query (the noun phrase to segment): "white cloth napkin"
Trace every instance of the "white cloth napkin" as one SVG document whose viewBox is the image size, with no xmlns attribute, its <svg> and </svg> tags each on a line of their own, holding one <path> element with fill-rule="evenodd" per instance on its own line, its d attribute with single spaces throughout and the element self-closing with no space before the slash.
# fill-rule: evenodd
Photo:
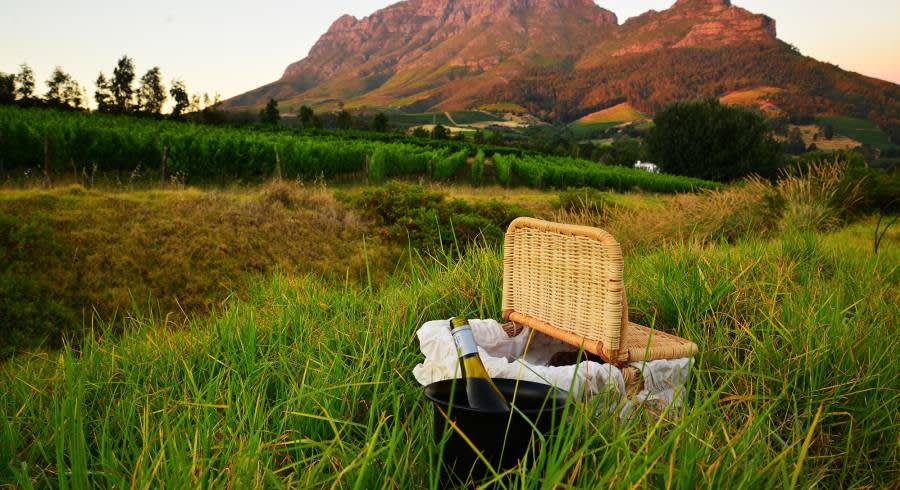
<svg viewBox="0 0 900 490">
<path fill-rule="evenodd" d="M 578 351 L 574 347 L 537 332 L 528 346 L 530 329 L 525 329 L 518 336 L 510 338 L 497 321 L 470 319 L 469 323 L 479 347 L 479 353 L 490 376 L 495 378 L 516 379 L 547 384 L 569 391 L 576 397 L 593 397 L 600 394 L 613 395 L 614 400 L 624 399 L 621 416 L 627 416 L 641 403 L 646 403 L 658 410 L 670 405 L 670 409 L 680 408 L 686 383 L 693 360 L 689 358 L 631 363 L 643 373 L 644 387 L 634 398 L 626 399 L 626 387 L 622 372 L 613 365 L 587 361 L 575 365 L 554 367 L 546 365 L 556 353 Z M 448 319 L 426 322 L 417 332 L 421 351 L 426 359 L 412 370 L 417 381 L 424 386 L 440 381 L 458 377 L 459 364 L 455 345 L 450 332 Z"/>
</svg>

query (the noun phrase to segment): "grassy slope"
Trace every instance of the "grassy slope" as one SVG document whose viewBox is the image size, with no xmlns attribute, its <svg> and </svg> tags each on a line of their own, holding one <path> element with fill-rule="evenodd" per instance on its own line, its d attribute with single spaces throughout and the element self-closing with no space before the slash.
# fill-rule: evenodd
<svg viewBox="0 0 900 490">
<path fill-rule="evenodd" d="M 727 104 L 753 106 L 757 106 L 764 98 L 781 93 L 785 90 L 775 87 L 766 87 L 764 86 L 751 89 L 741 90 L 731 92 L 725 95 L 720 98 L 721 103 Z"/>
<path fill-rule="evenodd" d="M 635 109 L 628 103 L 624 103 L 589 114 L 574 122 L 570 126 L 577 137 L 581 137 L 593 131 L 605 129 L 616 126 L 620 124 L 647 120 L 646 116 Z"/>
<path fill-rule="evenodd" d="M 820 124 L 831 124 L 834 128 L 836 134 L 843 135 L 852 139 L 879 149 L 885 149 L 893 146 L 887 134 L 882 131 L 879 127 L 870 121 L 863 119 L 839 116 L 824 116 L 817 118 Z"/>
<path fill-rule="evenodd" d="M 431 441 L 431 411 L 409 371 L 420 358 L 413 332 L 423 321 L 462 312 L 481 317 L 499 317 L 502 262 L 499 251 L 483 249 L 450 266 L 432 262 L 377 291 L 326 284 L 312 277 L 276 276 L 256 287 L 247 301 L 233 300 L 225 311 L 209 320 L 195 320 L 184 330 L 171 331 L 153 320 L 134 321 L 125 340 L 87 344 L 82 351 L 20 358 L 0 369 L 0 481 L 51 486 L 200 486 L 331 486 L 362 488 L 442 485 L 435 470 L 437 452 Z M 663 488 L 880 485 L 900 482 L 898 467 L 898 350 L 900 236 L 893 232 L 881 257 L 871 256 L 868 222 L 830 235 L 805 234 L 707 247 L 679 243 L 625 259 L 633 317 L 697 341 L 701 348 L 683 420 L 625 424 L 602 416 L 585 425 L 575 425 L 518 472 L 505 476 L 509 485 L 523 488 L 648 486 Z"/>
<path fill-rule="evenodd" d="M 89 323 L 93 307 L 103 317 L 130 312 L 136 303 L 142 311 L 150 304 L 164 312 L 207 313 L 231 294 L 244 292 L 248 276 L 276 271 L 315 272 L 341 278 L 366 276 L 361 250 L 365 227 L 351 210 L 336 202 L 328 191 L 284 183 L 255 188 L 224 191 L 183 190 L 115 191 L 88 191 L 79 186 L 42 190 L 0 190 L 0 217 L 14 224 L 13 229 L 30 224 L 49 234 L 41 245 L 53 252 L 25 251 L 6 272 L 13 282 L 36 281 L 38 290 L 32 300 L 17 305 L 0 302 L 14 310 L 0 310 L 8 315 L 30 315 L 23 305 L 27 303 L 39 308 L 51 299 L 62 306 L 72 324 Z M 0 319 L 3 335 L 8 335 L 9 317 Z M 57 330 L 68 331 L 63 321 L 55 319 Z M 0 258 L 7 247 L 2 243 Z"/>
</svg>

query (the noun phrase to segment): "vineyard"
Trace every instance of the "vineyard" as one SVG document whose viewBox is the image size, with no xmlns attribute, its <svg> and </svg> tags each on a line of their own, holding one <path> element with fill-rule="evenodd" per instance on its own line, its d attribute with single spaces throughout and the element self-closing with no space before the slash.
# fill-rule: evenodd
<svg viewBox="0 0 900 490">
<path fill-rule="evenodd" d="M 436 180 L 454 180 L 472 178 L 495 178 L 504 185 L 524 185 L 537 188 L 583 186 L 605 189 L 638 189 L 663 193 L 686 192 L 717 186 L 707 181 L 667 175 L 655 175 L 628 168 L 604 166 L 591 161 L 543 155 L 528 155 L 516 150 L 505 152 L 462 142 L 434 143 L 379 136 L 370 139 L 338 132 L 269 131 L 250 128 L 221 127 L 97 114 L 3 107 L 0 111 L 0 177 L 41 174 L 45 168 L 49 174 L 115 173 L 127 175 L 160 173 L 165 160 L 167 172 L 191 183 L 210 181 L 260 181 L 277 174 L 290 179 L 332 178 L 356 174 L 377 181 L 407 175 L 423 175 Z M 493 172 L 489 172 L 485 157 L 493 162 Z M 475 171 L 465 169 L 471 160 Z"/>
</svg>

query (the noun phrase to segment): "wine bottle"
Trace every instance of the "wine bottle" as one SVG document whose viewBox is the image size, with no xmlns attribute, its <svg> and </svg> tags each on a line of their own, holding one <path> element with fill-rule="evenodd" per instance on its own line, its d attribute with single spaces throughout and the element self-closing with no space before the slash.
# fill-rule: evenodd
<svg viewBox="0 0 900 490">
<path fill-rule="evenodd" d="M 463 377 L 465 381 L 466 391 L 470 407 L 475 409 L 491 411 L 506 411 L 510 410 L 508 402 L 489 376 L 479 355 L 473 333 L 467 319 L 462 317 L 458 317 L 451 320 L 451 332 L 455 342 Z"/>
</svg>

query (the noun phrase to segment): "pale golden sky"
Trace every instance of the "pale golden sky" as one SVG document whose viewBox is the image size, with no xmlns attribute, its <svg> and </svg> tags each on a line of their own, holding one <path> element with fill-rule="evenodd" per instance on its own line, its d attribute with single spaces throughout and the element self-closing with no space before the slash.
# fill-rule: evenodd
<svg viewBox="0 0 900 490">
<path fill-rule="evenodd" d="M 360 18 L 394 2 L 390 0 L 291 0 L 236 1 L 232 0 L 159 0 L 152 2 L 128 0 L 84 0 L 79 2 L 55 0 L 0 0 L 0 71 L 15 72 L 22 61 L 30 63 L 42 83 L 56 64 L 74 75 L 91 93 L 98 71 L 109 73 L 117 58 L 126 53 L 135 59 L 139 74 L 156 64 L 160 66 L 167 81 L 174 77 L 183 78 L 192 92 L 219 92 L 225 99 L 279 78 L 287 64 L 303 58 L 316 40 L 340 14 L 348 13 Z M 777 19 L 780 38 L 799 47 L 803 53 L 863 74 L 900 83 L 900 0 L 858 0 L 854 2 L 831 0 L 734 0 L 734 4 Z M 675 0 L 597 0 L 598 4 L 617 13 L 621 22 L 648 9 L 667 9 Z"/>
</svg>

